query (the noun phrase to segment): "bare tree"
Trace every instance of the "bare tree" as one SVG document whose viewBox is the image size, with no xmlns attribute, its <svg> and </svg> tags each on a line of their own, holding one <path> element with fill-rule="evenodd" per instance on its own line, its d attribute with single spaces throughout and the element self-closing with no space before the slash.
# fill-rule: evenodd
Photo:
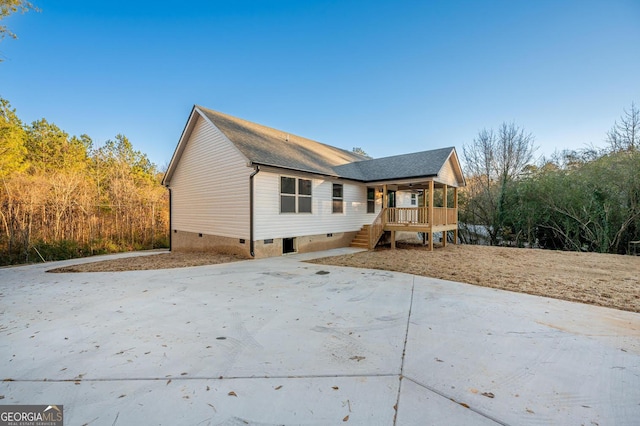
<svg viewBox="0 0 640 426">
<path fill-rule="evenodd" d="M 613 152 L 634 151 L 640 149 L 640 111 L 632 101 L 630 110 L 624 109 L 624 113 L 620 118 L 620 122 L 616 121 L 611 129 L 607 134 L 606 140 Z"/>
<path fill-rule="evenodd" d="M 533 136 L 514 123 L 503 123 L 496 132 L 492 129 L 482 129 L 472 143 L 463 145 L 463 153 L 466 171 L 470 183 L 468 193 L 465 216 L 465 220 L 470 221 L 477 225 L 486 225 L 492 245 L 499 244 L 499 235 L 503 232 L 505 194 L 509 184 L 523 174 L 527 165 L 532 161 L 535 149 Z"/>
<path fill-rule="evenodd" d="M 0 20 L 5 18 L 12 14 L 17 13 L 25 13 L 30 10 L 38 11 L 40 10 L 30 2 L 25 0 L 0 0 Z M 7 35 L 12 38 L 16 40 L 17 35 L 9 30 L 5 25 L 0 25 L 0 41 Z"/>
<path fill-rule="evenodd" d="M 353 152 L 360 155 L 370 159 L 373 158 L 367 154 L 361 147 L 353 147 L 352 152 Z"/>
</svg>

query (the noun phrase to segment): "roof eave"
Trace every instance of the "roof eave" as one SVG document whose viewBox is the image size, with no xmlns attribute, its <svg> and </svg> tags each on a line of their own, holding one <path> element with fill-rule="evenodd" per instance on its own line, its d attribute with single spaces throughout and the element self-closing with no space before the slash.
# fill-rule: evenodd
<svg viewBox="0 0 640 426">
<path fill-rule="evenodd" d="M 319 171 L 308 170 L 299 168 L 288 167 L 264 162 L 252 161 L 249 163 L 251 167 L 255 166 L 259 166 L 268 167 L 280 170 L 284 170 L 292 172 L 304 173 L 309 174 L 334 178 L 340 178 L 342 177 L 336 174 L 331 174 Z"/>
<path fill-rule="evenodd" d="M 182 132 L 177 145 L 171 158 L 169 165 L 161 182 L 162 186 L 169 187 L 172 176 L 175 170 L 177 164 L 184 150 L 186 141 L 188 139 L 188 135 L 192 132 L 195 121 L 194 118 L 197 107 L 198 106 L 194 105 L 191 111 L 188 119 Z"/>
<path fill-rule="evenodd" d="M 414 180 L 430 179 L 433 180 L 433 178 L 439 176 L 436 174 L 431 174 L 427 175 L 421 175 L 401 177 L 384 179 L 378 179 L 362 181 L 365 183 L 376 184 L 396 184 L 400 182 L 404 182 Z"/>
</svg>

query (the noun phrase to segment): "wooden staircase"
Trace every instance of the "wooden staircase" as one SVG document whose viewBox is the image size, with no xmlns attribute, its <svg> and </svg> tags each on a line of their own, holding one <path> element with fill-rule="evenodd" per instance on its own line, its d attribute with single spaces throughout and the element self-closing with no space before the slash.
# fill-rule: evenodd
<svg viewBox="0 0 640 426">
<path fill-rule="evenodd" d="M 351 243 L 350 242 L 350 247 L 359 248 L 369 249 L 369 241 L 370 225 L 367 224 L 362 227 L 355 236 Z"/>
</svg>

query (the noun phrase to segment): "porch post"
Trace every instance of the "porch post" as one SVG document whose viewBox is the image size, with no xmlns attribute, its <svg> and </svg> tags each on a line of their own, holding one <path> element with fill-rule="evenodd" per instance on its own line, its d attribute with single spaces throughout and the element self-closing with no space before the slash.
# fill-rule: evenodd
<svg viewBox="0 0 640 426">
<path fill-rule="evenodd" d="M 387 207 L 388 207 L 388 201 L 387 184 L 384 184 L 383 187 L 383 192 L 382 207 L 383 209 Z"/>
<path fill-rule="evenodd" d="M 448 225 L 448 210 L 447 212 L 448 206 L 447 198 L 448 186 L 444 183 L 443 190 L 443 206 L 445 214 L 444 217 L 444 225 Z M 446 247 L 447 243 L 447 235 L 448 231 L 444 230 L 442 233 L 442 244 L 443 248 Z"/>
<path fill-rule="evenodd" d="M 434 182 L 432 179 L 429 183 L 428 217 L 429 231 L 429 250 L 432 251 L 433 249 L 433 228 L 434 212 L 433 208 L 434 196 Z"/>
<path fill-rule="evenodd" d="M 424 209 L 427 208 L 427 191 L 424 189 L 422 189 L 422 206 L 418 206 L 421 208 L 420 211 L 420 222 L 423 223 L 427 222 L 428 218 L 428 213 L 426 216 L 425 213 L 426 213 Z M 428 234 L 425 230 L 425 232 L 423 232 L 422 245 L 425 246 L 427 245 Z"/>
<path fill-rule="evenodd" d="M 454 187 L 454 205 L 456 216 L 456 227 L 454 230 L 454 244 L 458 244 L 458 226 L 459 228 L 458 219 L 458 187 Z"/>
<path fill-rule="evenodd" d="M 447 194 L 448 190 L 448 186 L 445 184 L 443 187 L 443 207 L 445 208 L 445 214 L 447 209 L 448 205 Z M 448 223 L 448 219 L 446 214 L 445 215 L 444 222 L 445 225 L 449 224 Z"/>
</svg>

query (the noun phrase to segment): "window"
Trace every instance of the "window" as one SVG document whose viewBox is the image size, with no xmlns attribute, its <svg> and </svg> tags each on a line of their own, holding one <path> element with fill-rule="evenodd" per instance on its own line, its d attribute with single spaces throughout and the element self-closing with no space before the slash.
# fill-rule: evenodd
<svg viewBox="0 0 640 426">
<path fill-rule="evenodd" d="M 367 213 L 375 213 L 375 188 L 367 188 Z"/>
<path fill-rule="evenodd" d="M 281 177 L 280 190 L 280 213 L 312 213 L 312 181 L 308 179 L 298 179 L 291 177 Z"/>
<path fill-rule="evenodd" d="M 343 213 L 343 184 L 333 184 L 332 207 L 332 213 Z"/>
<path fill-rule="evenodd" d="M 411 196 L 411 204 L 412 206 L 416 206 L 417 204 L 417 194 L 412 193 Z"/>
<path fill-rule="evenodd" d="M 298 179 L 298 213 L 311 213 L 312 211 L 311 206 L 312 208 L 311 188 L 312 188 L 311 180 L 305 179 Z"/>
<path fill-rule="evenodd" d="M 295 178 L 285 177 L 281 177 L 280 213 L 295 213 L 296 211 L 295 200 L 296 202 L 295 189 Z"/>
</svg>

